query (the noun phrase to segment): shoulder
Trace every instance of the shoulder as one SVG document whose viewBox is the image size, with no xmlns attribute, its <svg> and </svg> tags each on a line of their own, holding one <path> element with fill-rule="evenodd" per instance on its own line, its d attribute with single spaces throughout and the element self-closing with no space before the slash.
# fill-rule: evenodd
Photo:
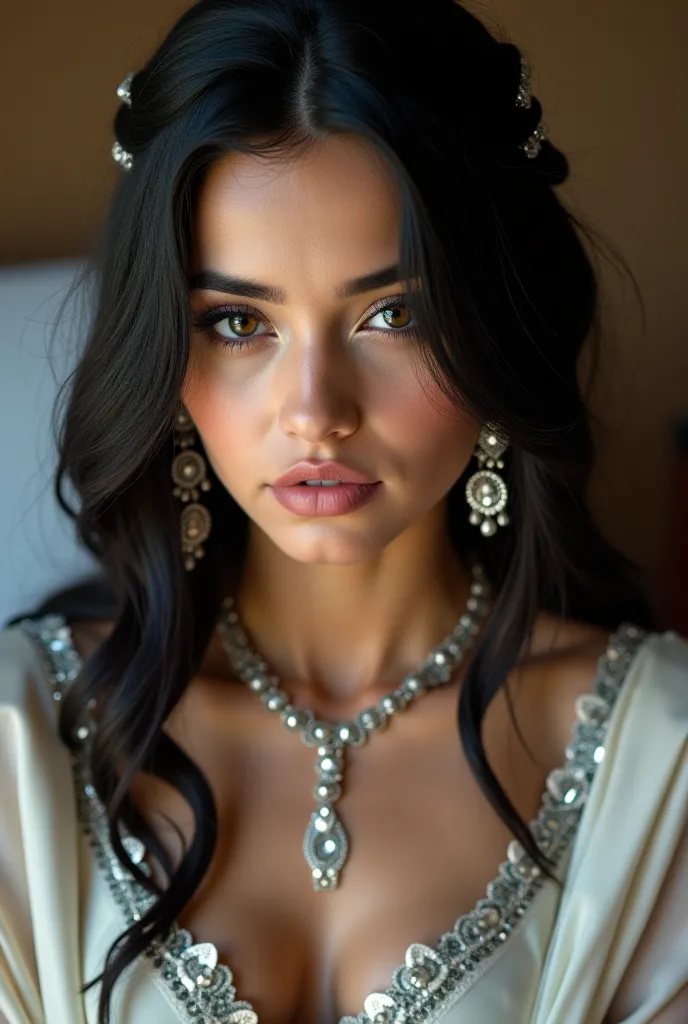
<svg viewBox="0 0 688 1024">
<path fill-rule="evenodd" d="M 60 734 L 60 709 L 65 686 L 78 675 L 79 665 L 61 615 L 47 615 L 23 620 L 0 632 L 0 776 L 7 784 L 0 785 L 0 831 L 7 813 L 12 816 L 13 801 L 21 800 L 25 810 L 31 810 L 33 825 L 44 815 L 51 819 L 55 808 L 68 802 L 71 791 L 70 753 Z"/>
<path fill-rule="evenodd" d="M 61 698 L 65 688 L 77 676 L 84 655 L 97 646 L 98 638 L 96 630 L 89 628 L 98 624 L 85 623 L 76 632 L 62 615 L 50 613 L 30 618 L 26 618 L 0 631 L 0 712 L 4 717 L 17 715 L 34 729 L 46 724 L 56 733 Z"/>
<path fill-rule="evenodd" d="M 33 644 L 22 624 L 18 623 L 0 631 L 0 710 L 7 712 L 29 706 L 32 702 L 31 698 L 47 685 L 45 679 L 38 648 Z"/>
<path fill-rule="evenodd" d="M 659 633 L 640 633 L 639 637 L 626 639 L 622 624 L 613 630 L 543 612 L 538 617 L 529 646 L 509 677 L 508 685 L 518 723 L 526 743 L 538 759 L 552 769 L 562 763 L 562 755 L 570 743 L 576 721 L 576 702 L 581 695 L 595 692 L 600 678 L 609 671 L 609 658 L 622 654 L 618 667 L 620 689 L 631 691 L 638 688 L 652 690 L 660 705 L 674 702 L 673 711 L 666 710 L 665 715 L 688 719 L 688 639 L 670 631 Z M 660 690 L 664 695 L 664 701 L 659 699 Z"/>
</svg>

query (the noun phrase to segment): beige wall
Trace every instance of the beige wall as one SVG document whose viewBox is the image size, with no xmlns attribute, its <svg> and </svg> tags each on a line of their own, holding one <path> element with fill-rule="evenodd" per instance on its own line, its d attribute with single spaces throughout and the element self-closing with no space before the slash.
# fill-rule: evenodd
<svg viewBox="0 0 688 1024">
<path fill-rule="evenodd" d="M 608 290 L 608 353 L 597 405 L 605 421 L 593 499 L 609 535 L 651 572 L 656 594 L 662 600 L 671 564 L 668 511 L 671 474 L 671 424 L 673 417 L 688 410 L 688 292 L 684 280 L 688 205 L 684 200 L 684 183 L 688 177 L 686 132 L 688 7 L 683 0 L 658 0 L 650 6 L 640 0 L 580 0 L 567 4 L 544 0 L 495 0 L 470 6 L 495 27 L 500 27 L 529 55 L 534 67 L 534 91 L 543 102 L 552 140 L 569 154 L 574 173 L 564 192 L 580 213 L 620 248 L 640 283 L 648 315 L 645 335 L 629 292 L 622 296 L 614 276 L 604 273 Z M 120 0 L 117 4 L 95 4 L 90 0 L 33 0 L 30 16 L 17 4 L 4 17 L 0 56 L 0 109 L 3 128 L 3 158 L 0 162 L 0 264 L 82 253 L 101 216 L 118 171 L 109 154 L 117 83 L 140 63 L 188 3 L 165 0 Z"/>
</svg>

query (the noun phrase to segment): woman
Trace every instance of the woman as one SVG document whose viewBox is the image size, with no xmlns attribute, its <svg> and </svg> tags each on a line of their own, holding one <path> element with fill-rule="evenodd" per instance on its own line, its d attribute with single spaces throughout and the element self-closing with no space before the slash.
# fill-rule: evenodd
<svg viewBox="0 0 688 1024">
<path fill-rule="evenodd" d="M 588 414 L 577 376 L 584 341 L 595 336 L 598 286 L 579 226 L 553 190 L 567 178 L 567 160 L 550 142 L 522 55 L 450 0 L 405 7 L 382 0 L 201 0 L 182 16 L 144 68 L 122 81 L 113 154 L 123 170 L 95 258 L 95 314 L 61 420 L 56 494 L 99 562 L 113 603 L 76 613 L 56 604 L 14 621 L 0 635 L 4 759 L 0 1008 L 8 1024 L 118 1022 L 486 1024 L 671 1024 L 688 1019 L 686 827 L 688 704 L 688 640 L 658 627 L 630 564 L 601 536 L 583 501 L 593 458 Z M 80 503 L 73 507 L 63 493 L 68 479 Z"/>
</svg>

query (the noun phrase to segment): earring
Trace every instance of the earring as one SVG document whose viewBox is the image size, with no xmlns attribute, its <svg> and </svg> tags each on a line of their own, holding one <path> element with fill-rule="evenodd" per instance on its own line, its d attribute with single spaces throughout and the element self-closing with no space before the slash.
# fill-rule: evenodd
<svg viewBox="0 0 688 1024">
<path fill-rule="evenodd" d="M 473 525 L 479 525 L 484 536 L 493 536 L 497 531 L 497 525 L 506 526 L 511 521 L 504 510 L 508 499 L 508 491 L 505 481 L 495 470 L 505 468 L 501 457 L 508 447 L 508 440 L 495 424 L 487 423 L 482 427 L 475 453 L 481 470 L 471 476 L 466 485 L 466 498 L 471 510 L 468 521 Z"/>
<path fill-rule="evenodd" d="M 205 553 L 202 544 L 209 538 L 212 523 L 210 514 L 206 507 L 198 502 L 200 496 L 199 491 L 209 491 L 211 486 L 206 474 L 207 469 L 205 460 L 199 452 L 187 450 L 196 442 L 193 433 L 195 428 L 188 411 L 182 406 L 176 414 L 173 426 L 176 445 L 183 450 L 174 458 L 171 469 L 171 474 L 175 487 L 172 494 L 183 502 L 192 502 L 183 509 L 180 517 L 181 531 L 181 544 L 184 555 L 184 566 L 187 571 L 194 569 L 198 561 Z"/>
</svg>

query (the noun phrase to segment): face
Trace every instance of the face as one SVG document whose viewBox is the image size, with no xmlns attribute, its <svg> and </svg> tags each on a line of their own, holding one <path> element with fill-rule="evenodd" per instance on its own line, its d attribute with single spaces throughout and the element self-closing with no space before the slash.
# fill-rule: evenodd
<svg viewBox="0 0 688 1024">
<path fill-rule="evenodd" d="M 394 541 L 438 519 L 438 506 L 466 467 L 477 440 L 479 425 L 449 402 L 423 367 L 409 299 L 415 282 L 405 288 L 393 273 L 346 290 L 345 284 L 399 263 L 399 200 L 394 178 L 371 146 L 353 135 L 339 135 L 318 143 L 304 155 L 265 159 L 232 152 L 211 166 L 198 195 L 189 279 L 194 331 L 182 395 L 216 475 L 251 520 L 251 529 L 261 531 L 286 554 L 302 563 L 351 563 L 372 559 Z M 336 514 L 298 514 L 279 503 L 272 483 L 303 459 L 337 461 L 377 482 L 364 505 Z M 198 278 L 207 270 L 269 287 L 248 293 L 239 283 Z M 308 487 L 308 500 L 330 510 L 332 489 L 319 489 L 317 501 Z M 197 323 L 211 309 L 215 323 Z"/>
</svg>

